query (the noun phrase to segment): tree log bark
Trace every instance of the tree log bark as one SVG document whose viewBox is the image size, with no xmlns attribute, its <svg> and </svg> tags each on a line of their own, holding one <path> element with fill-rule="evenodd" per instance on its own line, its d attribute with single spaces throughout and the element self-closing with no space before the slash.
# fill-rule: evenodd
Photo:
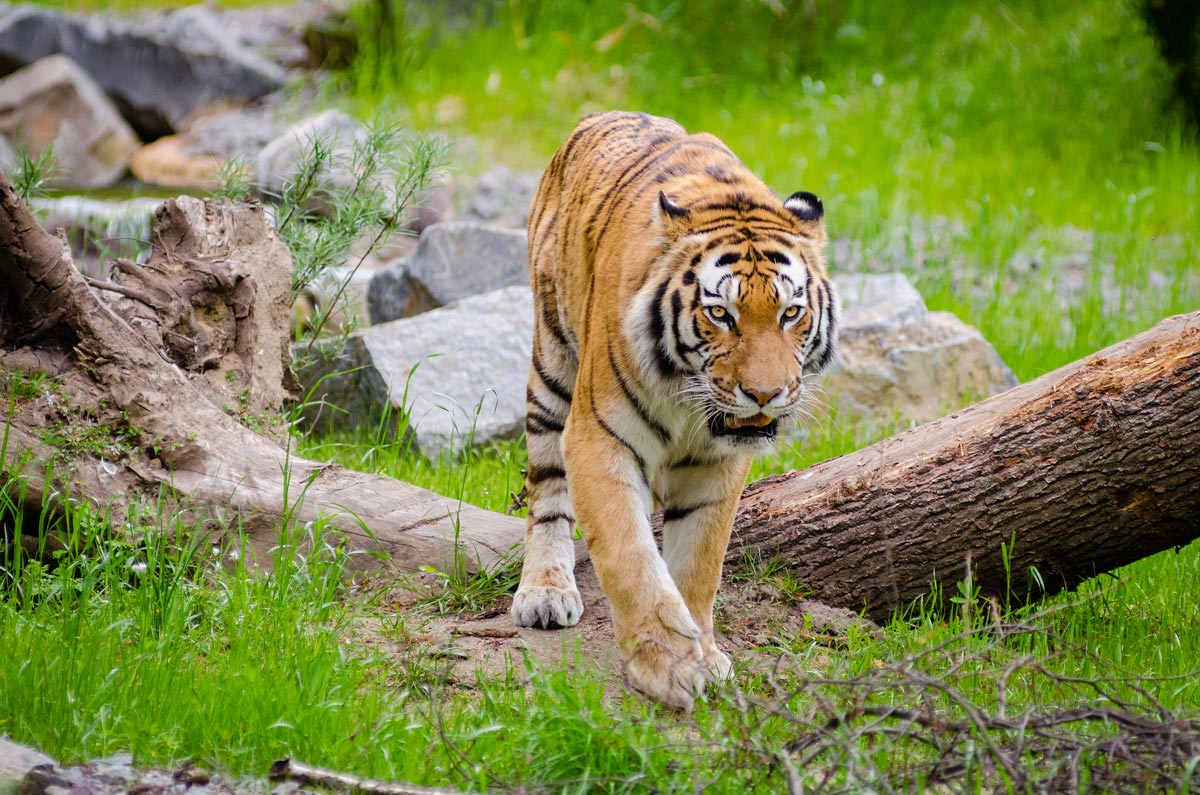
<svg viewBox="0 0 1200 795">
<path fill-rule="evenodd" d="M 968 571 L 982 595 L 1015 600 L 1057 591 L 1162 550 L 1180 547 L 1200 536 L 1200 316 L 1199 312 L 1167 319 L 1149 331 L 999 395 L 855 453 L 751 484 L 743 494 L 727 564 L 736 565 L 746 549 L 783 561 L 819 601 L 859 611 L 877 619 L 931 596 L 931 583 L 939 582 L 952 592 Z M 1032 566 L 1041 579 L 1028 576 Z"/>
</svg>

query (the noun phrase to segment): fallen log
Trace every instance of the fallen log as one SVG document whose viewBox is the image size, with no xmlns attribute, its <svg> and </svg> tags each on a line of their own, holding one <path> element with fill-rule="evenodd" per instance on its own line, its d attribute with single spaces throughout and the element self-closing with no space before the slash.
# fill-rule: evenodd
<svg viewBox="0 0 1200 795">
<path fill-rule="evenodd" d="M 1041 592 L 1052 593 L 1157 552 L 1186 545 L 1200 535 L 1200 312 L 1166 319 L 1148 331 L 942 419 L 924 425 L 857 452 L 749 485 L 742 498 L 727 564 L 736 565 L 746 550 L 785 563 L 818 600 L 880 618 L 930 596 L 933 582 L 952 590 L 968 576 L 981 595 L 1020 602 Z"/>
</svg>

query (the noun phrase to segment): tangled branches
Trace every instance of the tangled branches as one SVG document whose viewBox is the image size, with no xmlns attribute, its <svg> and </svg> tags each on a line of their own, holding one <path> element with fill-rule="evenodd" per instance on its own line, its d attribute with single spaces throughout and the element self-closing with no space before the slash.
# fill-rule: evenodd
<svg viewBox="0 0 1200 795">
<path fill-rule="evenodd" d="M 908 792 L 935 786 L 943 792 L 1186 792 L 1200 784 L 1200 719 L 1180 717 L 1166 708 L 1138 682 L 1122 676 L 1077 677 L 1054 672 L 1054 656 L 1019 652 L 1042 641 L 1056 641 L 1043 630 L 1022 624 L 992 624 L 888 664 L 879 663 L 860 674 L 844 678 L 815 678 L 783 683 L 784 673 L 777 669 L 772 677 L 777 697 L 767 700 L 736 694 L 748 716 L 748 736 L 757 735 L 754 727 L 781 720 L 790 725 L 790 739 L 780 747 L 755 749 L 783 774 L 789 793 Z"/>
</svg>

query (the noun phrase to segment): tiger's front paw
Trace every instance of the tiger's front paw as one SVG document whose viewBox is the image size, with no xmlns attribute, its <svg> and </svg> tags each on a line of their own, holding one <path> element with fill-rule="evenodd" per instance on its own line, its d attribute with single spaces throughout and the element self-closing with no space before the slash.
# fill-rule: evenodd
<svg viewBox="0 0 1200 795">
<path fill-rule="evenodd" d="M 683 654 L 657 641 L 645 640 L 630 652 L 626 668 L 626 674 L 630 685 L 655 701 L 685 711 L 692 710 L 696 698 L 703 693 L 706 681 L 704 664 L 698 649 Z"/>
<path fill-rule="evenodd" d="M 572 626 L 578 622 L 583 612 L 583 603 L 578 590 L 573 586 L 568 587 L 546 586 L 520 587 L 514 597 L 511 611 L 511 615 L 515 624 L 520 627 L 536 627 L 544 629 L 561 628 Z"/>
<path fill-rule="evenodd" d="M 687 613 L 686 608 L 679 605 L 680 609 L 660 608 L 658 619 L 645 622 L 642 626 L 622 640 L 621 645 L 627 654 L 626 674 L 630 685 L 654 700 L 684 711 L 691 711 L 696 697 L 702 694 L 708 677 L 705 656 L 700 643 L 700 631 Z"/>
</svg>

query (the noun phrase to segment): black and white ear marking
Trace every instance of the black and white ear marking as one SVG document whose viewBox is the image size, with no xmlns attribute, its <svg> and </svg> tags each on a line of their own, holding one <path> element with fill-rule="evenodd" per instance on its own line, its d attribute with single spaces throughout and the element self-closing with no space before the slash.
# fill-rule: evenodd
<svg viewBox="0 0 1200 795">
<path fill-rule="evenodd" d="M 672 218 L 682 218 L 689 214 L 688 210 L 676 204 L 667 197 L 664 192 L 660 191 L 659 196 L 659 204 L 662 211 Z"/>
<path fill-rule="evenodd" d="M 786 198 L 783 206 L 797 216 L 800 220 L 810 222 L 822 220 L 824 214 L 823 204 L 817 196 L 809 192 L 799 191 Z"/>
</svg>

